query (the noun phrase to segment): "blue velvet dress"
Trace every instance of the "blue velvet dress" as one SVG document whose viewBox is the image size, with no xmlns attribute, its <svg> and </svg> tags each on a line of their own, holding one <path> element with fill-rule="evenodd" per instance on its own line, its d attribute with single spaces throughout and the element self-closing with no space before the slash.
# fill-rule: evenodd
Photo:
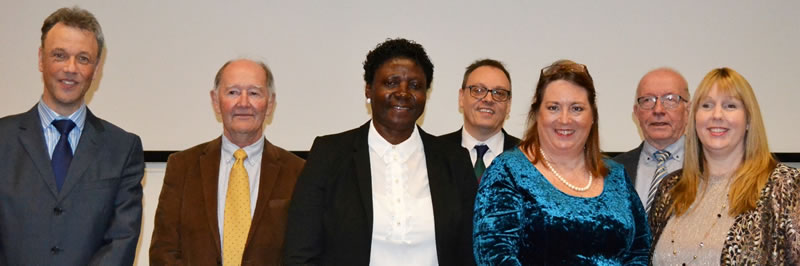
<svg viewBox="0 0 800 266">
<path fill-rule="evenodd" d="M 626 176 L 623 166 L 610 160 L 604 160 L 610 172 L 605 178 L 603 192 L 596 197 L 588 198 L 570 196 L 557 189 L 533 166 L 518 148 L 499 155 L 487 170 L 482 179 L 476 199 L 474 217 L 474 255 L 478 265 L 648 265 L 651 238 L 643 206 L 633 187 Z"/>
</svg>

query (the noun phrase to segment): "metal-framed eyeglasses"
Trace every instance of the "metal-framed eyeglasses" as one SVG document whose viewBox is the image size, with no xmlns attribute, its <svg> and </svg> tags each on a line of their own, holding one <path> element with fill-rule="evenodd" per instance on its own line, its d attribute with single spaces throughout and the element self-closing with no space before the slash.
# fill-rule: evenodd
<svg viewBox="0 0 800 266">
<path fill-rule="evenodd" d="M 484 98 L 487 94 L 491 94 L 492 100 L 499 102 L 505 102 L 511 98 L 511 91 L 506 89 L 497 88 L 493 89 L 489 89 L 483 86 L 479 85 L 470 85 L 465 88 L 468 89 L 471 96 L 479 100 Z"/>
<path fill-rule="evenodd" d="M 673 109 L 677 107 L 681 102 L 687 102 L 689 101 L 677 94 L 667 94 L 659 97 L 657 96 L 644 96 L 637 98 L 637 103 L 640 108 L 647 110 L 653 109 L 656 105 L 660 99 L 662 106 L 666 109 Z"/>
</svg>

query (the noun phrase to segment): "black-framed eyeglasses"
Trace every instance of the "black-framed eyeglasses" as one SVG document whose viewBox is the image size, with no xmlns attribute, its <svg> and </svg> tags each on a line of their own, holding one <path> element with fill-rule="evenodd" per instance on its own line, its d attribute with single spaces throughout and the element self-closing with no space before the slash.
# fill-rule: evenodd
<svg viewBox="0 0 800 266">
<path fill-rule="evenodd" d="M 662 105 L 665 109 L 673 109 L 677 107 L 681 102 L 687 102 L 689 101 L 677 94 L 667 94 L 659 97 L 657 96 L 644 96 L 637 98 L 637 103 L 640 108 L 647 110 L 653 109 L 656 105 L 659 100 L 661 101 Z"/>
<path fill-rule="evenodd" d="M 487 94 L 491 93 L 492 99 L 498 102 L 505 102 L 511 98 L 511 91 L 506 89 L 502 89 L 498 88 L 494 89 L 489 89 L 483 86 L 477 85 L 471 85 L 466 87 L 469 91 L 471 96 L 479 100 L 484 98 Z"/>
</svg>

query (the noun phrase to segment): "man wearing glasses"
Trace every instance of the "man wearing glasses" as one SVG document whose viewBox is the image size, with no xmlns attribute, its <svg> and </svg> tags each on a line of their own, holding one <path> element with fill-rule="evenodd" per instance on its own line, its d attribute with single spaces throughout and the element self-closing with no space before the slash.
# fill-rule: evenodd
<svg viewBox="0 0 800 266">
<path fill-rule="evenodd" d="M 689 97 L 688 84 L 681 74 L 670 68 L 659 68 L 649 72 L 641 79 L 637 88 L 636 101 L 633 107 L 633 113 L 637 119 L 645 140 L 637 148 L 612 158 L 616 161 L 624 165 L 628 175 L 631 179 L 640 198 L 648 211 L 655 189 L 662 178 L 673 171 L 681 169 L 684 151 L 684 135 L 689 113 Z"/>
<path fill-rule="evenodd" d="M 443 138 L 459 144 L 469 150 L 470 156 L 473 163 L 475 174 L 478 180 L 494 158 L 505 150 L 511 149 L 518 145 L 520 140 L 506 133 L 502 128 L 505 121 L 510 111 L 511 99 L 511 88 L 510 75 L 501 62 L 491 59 L 482 59 L 471 64 L 466 69 L 459 94 L 459 106 L 464 116 L 464 125 L 460 130 L 441 136 Z"/>
</svg>

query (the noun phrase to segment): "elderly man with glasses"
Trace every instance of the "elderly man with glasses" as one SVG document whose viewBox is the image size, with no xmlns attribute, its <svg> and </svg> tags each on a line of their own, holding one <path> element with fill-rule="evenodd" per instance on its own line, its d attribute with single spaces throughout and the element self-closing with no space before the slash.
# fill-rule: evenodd
<svg viewBox="0 0 800 266">
<path fill-rule="evenodd" d="M 440 137 L 459 144 L 468 150 L 474 167 L 475 175 L 479 180 L 485 170 L 490 164 L 494 158 L 505 150 L 511 149 L 518 145 L 520 140 L 508 134 L 502 129 L 510 111 L 511 101 L 511 85 L 510 76 L 503 63 L 492 59 L 481 59 L 468 66 L 463 77 L 462 85 L 459 91 L 459 107 L 462 111 L 464 118 L 463 128 Z"/>
<path fill-rule="evenodd" d="M 684 149 L 684 135 L 689 113 L 689 97 L 688 84 L 681 74 L 671 68 L 659 68 L 649 72 L 640 80 L 637 90 L 633 111 L 645 140 L 636 149 L 620 154 L 612 159 L 624 165 L 628 175 L 631 179 L 640 198 L 648 211 L 655 189 L 662 178 L 671 172 L 682 168 Z"/>
</svg>

